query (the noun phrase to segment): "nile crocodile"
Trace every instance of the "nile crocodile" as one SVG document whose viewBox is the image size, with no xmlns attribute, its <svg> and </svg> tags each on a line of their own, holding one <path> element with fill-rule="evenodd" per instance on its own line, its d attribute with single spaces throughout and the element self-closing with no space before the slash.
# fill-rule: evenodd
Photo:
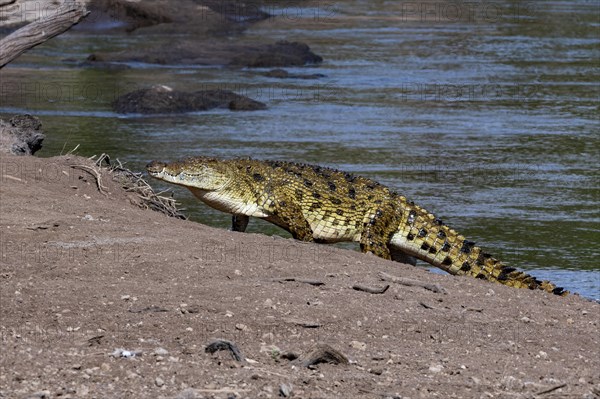
<svg viewBox="0 0 600 399">
<path fill-rule="evenodd" d="M 454 275 L 467 275 L 509 286 L 543 290 L 564 296 L 567 292 L 548 281 L 542 281 L 502 263 L 446 225 L 432 214 L 383 185 L 366 178 L 319 166 L 278 161 L 263 161 L 247 159 L 224 160 L 206 157 L 193 157 L 182 161 L 167 163 L 154 161 L 147 165 L 147 170 L 152 177 L 188 188 L 198 198 L 215 209 L 232 214 L 232 230 L 245 232 L 250 216 L 266 220 L 288 231 L 295 239 L 325 243 L 351 241 L 360 243 L 361 252 L 374 254 L 384 259 L 405 260 L 414 257 Z"/>
</svg>

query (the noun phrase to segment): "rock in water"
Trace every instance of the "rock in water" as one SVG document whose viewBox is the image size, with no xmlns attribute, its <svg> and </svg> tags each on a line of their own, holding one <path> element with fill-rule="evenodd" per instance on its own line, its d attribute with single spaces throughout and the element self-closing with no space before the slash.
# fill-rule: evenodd
<svg viewBox="0 0 600 399">
<path fill-rule="evenodd" d="M 263 103 L 227 90 L 204 90 L 193 92 L 183 92 L 174 90 L 167 86 L 157 85 L 150 88 L 137 90 L 121 96 L 114 101 L 112 105 L 115 112 L 122 113 L 157 114 L 165 114 L 180 113 L 209 110 L 215 108 L 228 108 L 232 110 L 256 110 L 265 109 L 266 105 Z"/>
<path fill-rule="evenodd" d="M 42 124 L 38 118 L 28 114 L 22 115 L 15 115 L 7 122 L 0 119 L 0 152 L 18 155 L 32 155 L 42 147 L 42 143 L 45 137 L 42 130 Z"/>
</svg>

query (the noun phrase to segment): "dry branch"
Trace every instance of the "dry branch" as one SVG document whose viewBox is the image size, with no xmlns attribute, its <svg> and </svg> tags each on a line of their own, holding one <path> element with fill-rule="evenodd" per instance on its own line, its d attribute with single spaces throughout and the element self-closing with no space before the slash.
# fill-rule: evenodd
<svg viewBox="0 0 600 399">
<path fill-rule="evenodd" d="M 324 285 L 326 284 L 321 281 L 317 280 L 300 278 L 294 277 L 285 277 L 281 278 L 273 278 L 272 281 L 277 282 L 294 282 L 303 283 L 315 286 L 319 286 Z"/>
<path fill-rule="evenodd" d="M 76 24 L 83 18 L 89 14 L 85 6 L 85 4 L 73 1 L 65 1 L 56 12 L 49 16 L 35 21 L 21 28 L 0 40 L 0 69 L 26 51 L 64 32 Z"/>
<path fill-rule="evenodd" d="M 360 291 L 361 291 L 373 294 L 382 294 L 386 292 L 389 287 L 389 285 L 385 285 L 384 287 L 371 287 L 359 284 L 356 284 L 351 287 L 355 290 Z"/>
<path fill-rule="evenodd" d="M 348 358 L 344 354 L 328 345 L 319 343 L 315 345 L 302 363 L 303 367 L 308 367 L 314 365 L 322 363 L 341 364 L 349 364 Z"/>
<path fill-rule="evenodd" d="M 384 272 L 379 272 L 378 274 L 380 279 L 384 281 L 388 281 L 407 286 L 415 286 L 423 288 L 431 291 L 437 293 L 446 293 L 446 290 L 442 287 L 436 284 L 425 283 L 415 280 L 394 276 Z"/>
</svg>

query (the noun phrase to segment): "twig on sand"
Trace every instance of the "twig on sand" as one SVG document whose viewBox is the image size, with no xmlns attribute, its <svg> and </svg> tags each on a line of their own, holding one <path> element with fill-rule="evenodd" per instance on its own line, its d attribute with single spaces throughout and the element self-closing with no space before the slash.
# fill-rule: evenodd
<svg viewBox="0 0 600 399">
<path fill-rule="evenodd" d="M 234 359 L 234 360 L 239 361 L 245 361 L 246 359 L 239 349 L 236 344 L 230 341 L 222 339 L 215 339 L 207 345 L 205 351 L 212 354 L 218 351 L 225 350 L 229 351 Z"/>
<path fill-rule="evenodd" d="M 349 362 L 347 357 L 343 354 L 337 350 L 326 344 L 316 344 L 313 348 L 302 363 L 303 367 L 307 367 L 321 363 L 342 364 L 348 364 Z"/>
<path fill-rule="evenodd" d="M 442 287 L 436 284 L 424 283 L 417 280 L 410 279 L 394 276 L 384 272 L 379 272 L 378 275 L 380 279 L 384 281 L 388 281 L 396 283 L 407 286 L 414 286 L 423 288 L 431 291 L 435 293 L 446 293 L 446 290 Z"/>
<path fill-rule="evenodd" d="M 196 392 L 203 393 L 231 393 L 236 394 L 240 392 L 247 392 L 250 390 L 246 389 L 230 388 L 210 389 L 200 389 L 194 388 L 196 389 L 192 389 Z"/>
<path fill-rule="evenodd" d="M 390 286 L 388 285 L 383 286 L 385 287 L 371 287 L 359 284 L 354 284 L 352 287 L 354 290 L 361 291 L 373 294 L 382 294 L 386 292 Z"/>
<path fill-rule="evenodd" d="M 140 199 L 135 204 L 144 209 L 150 209 L 180 219 L 187 219 L 177 207 L 176 201 L 170 196 L 163 195 L 166 191 L 156 193 L 148 183 L 144 179 L 142 173 L 135 173 L 123 166 L 120 160 L 116 159 L 113 163 L 107 154 L 103 153 L 96 160 L 95 156 L 89 158 L 95 162 L 96 166 L 109 171 L 113 179 L 119 182 L 124 189 L 128 192 L 133 192 Z"/>
<path fill-rule="evenodd" d="M 101 173 L 99 172 L 95 169 L 91 167 L 86 165 L 77 164 L 73 164 L 69 166 L 75 169 L 79 169 L 84 171 L 90 174 L 95 177 L 97 186 L 99 191 L 105 196 L 108 196 L 106 189 L 102 184 L 101 179 Z"/>
<path fill-rule="evenodd" d="M 567 383 L 563 383 L 563 384 L 558 385 L 535 394 L 533 395 L 542 395 L 550 393 L 554 391 L 562 388 L 567 386 Z"/>
<path fill-rule="evenodd" d="M 282 278 L 273 278 L 272 281 L 277 282 L 296 282 L 303 283 L 315 286 L 319 286 L 324 285 L 326 284 L 318 280 L 307 279 L 294 277 L 284 277 Z"/>
<path fill-rule="evenodd" d="M 289 378 L 290 376 L 271 371 L 261 368 L 248 366 L 248 367 L 245 368 L 251 370 L 256 370 L 256 371 L 265 373 L 271 375 L 273 375 L 284 378 Z"/>
</svg>

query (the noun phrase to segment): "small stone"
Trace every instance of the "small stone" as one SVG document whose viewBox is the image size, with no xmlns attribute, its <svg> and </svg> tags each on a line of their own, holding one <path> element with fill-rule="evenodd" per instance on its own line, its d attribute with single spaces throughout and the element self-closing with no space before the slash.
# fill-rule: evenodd
<svg viewBox="0 0 600 399">
<path fill-rule="evenodd" d="M 472 376 L 471 379 L 475 385 L 479 385 L 481 384 L 481 380 L 479 378 Z"/>
<path fill-rule="evenodd" d="M 165 356 L 169 354 L 168 350 L 165 349 L 161 347 L 157 347 L 153 352 L 153 355 L 158 356 Z"/>
<path fill-rule="evenodd" d="M 125 300 L 126 301 L 130 299 L 132 297 L 129 295 L 122 295 L 121 298 L 121 300 Z"/>
<path fill-rule="evenodd" d="M 285 384 L 281 384 L 279 388 L 280 395 L 284 397 L 289 397 L 291 393 L 292 389 L 292 386 L 284 383 Z"/>
<path fill-rule="evenodd" d="M 163 379 L 159 377 L 156 377 L 155 381 L 155 385 L 158 387 L 162 387 L 165 383 Z"/>
<path fill-rule="evenodd" d="M 382 375 L 383 373 L 383 369 L 381 368 L 375 368 L 370 370 L 370 373 L 376 375 Z"/>
<path fill-rule="evenodd" d="M 272 308 L 273 306 L 273 301 L 271 299 L 267 299 L 267 301 L 266 299 L 263 305 L 266 308 Z"/>
<path fill-rule="evenodd" d="M 532 321 L 529 317 L 525 316 L 521 318 L 521 321 L 525 323 L 530 323 Z"/>
<path fill-rule="evenodd" d="M 235 327 L 236 329 L 242 331 L 249 331 L 249 329 L 247 325 L 240 323 L 239 323 L 235 325 Z"/>
<path fill-rule="evenodd" d="M 547 352 L 541 351 L 540 350 L 537 356 L 536 354 L 536 358 L 547 359 L 548 357 L 548 356 Z"/>
<path fill-rule="evenodd" d="M 355 349 L 363 351 L 366 350 L 367 345 L 366 344 L 366 343 L 358 341 L 351 341 L 350 346 Z"/>
<path fill-rule="evenodd" d="M 433 365 L 429 367 L 429 371 L 432 372 L 436 373 L 441 372 L 444 367 L 440 364 L 436 365 Z"/>
<path fill-rule="evenodd" d="M 130 370 L 127 370 L 126 373 L 126 378 L 130 379 L 134 379 L 139 377 L 140 376 L 136 373 Z"/>
<path fill-rule="evenodd" d="M 87 396 L 89 392 L 89 388 L 85 385 L 80 385 L 76 390 L 76 392 L 79 397 L 83 397 Z"/>
<path fill-rule="evenodd" d="M 271 342 L 274 341 L 275 337 L 273 333 L 271 332 L 263 334 L 261 338 L 265 341 L 267 342 Z"/>
</svg>

